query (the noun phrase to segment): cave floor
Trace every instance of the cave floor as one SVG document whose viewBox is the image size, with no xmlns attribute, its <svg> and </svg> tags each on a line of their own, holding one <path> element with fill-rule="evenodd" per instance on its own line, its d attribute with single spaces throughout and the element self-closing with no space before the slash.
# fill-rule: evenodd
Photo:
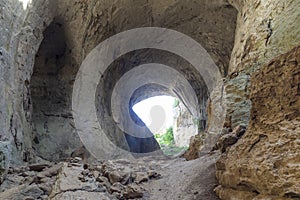
<svg viewBox="0 0 300 200">
<path fill-rule="evenodd" d="M 10 168 L 5 180 L 1 185 L 0 199 L 24 199 L 28 200 L 35 199 L 49 199 L 53 200 L 64 199 L 89 199 L 98 199 L 102 200 L 117 199 L 169 200 L 213 200 L 218 199 L 213 191 L 216 186 L 215 171 L 215 162 L 219 158 L 219 154 L 215 154 L 202 156 L 198 159 L 189 161 L 179 157 L 170 159 L 162 156 L 156 157 L 145 157 L 132 160 L 121 159 L 98 162 L 91 164 L 84 164 L 80 157 L 71 158 L 64 162 L 56 163 L 45 162 L 37 164 L 33 164 L 26 167 L 16 168 Z"/>
</svg>

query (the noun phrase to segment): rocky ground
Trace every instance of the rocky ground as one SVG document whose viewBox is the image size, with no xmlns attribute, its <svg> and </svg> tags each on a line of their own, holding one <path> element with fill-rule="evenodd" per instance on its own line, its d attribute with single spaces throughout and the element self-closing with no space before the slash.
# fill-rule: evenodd
<svg viewBox="0 0 300 200">
<path fill-rule="evenodd" d="M 151 199 L 156 200 L 175 199 L 183 199 L 188 200 L 192 199 L 201 200 L 201 199 L 210 200 L 218 199 L 215 195 L 213 191 L 216 185 L 214 164 L 219 157 L 219 154 L 208 155 L 192 161 L 187 161 L 183 158 L 149 157 L 140 158 L 135 160 L 126 160 L 98 161 L 92 164 L 84 164 L 80 157 L 72 158 L 64 162 L 56 163 L 45 162 L 37 164 L 33 164 L 26 167 L 16 168 L 10 168 L 5 180 L 1 185 L 0 199 L 24 200 L 47 199 L 55 200 L 62 199 L 85 199 L 89 200 L 98 199 L 104 200 L 115 199 Z"/>
</svg>

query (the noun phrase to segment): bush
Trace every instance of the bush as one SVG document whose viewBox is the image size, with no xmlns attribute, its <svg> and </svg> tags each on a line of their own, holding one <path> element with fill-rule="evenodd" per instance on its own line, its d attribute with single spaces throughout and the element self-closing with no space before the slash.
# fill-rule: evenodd
<svg viewBox="0 0 300 200">
<path fill-rule="evenodd" d="M 173 132 L 173 128 L 171 127 L 169 128 L 168 128 L 164 134 L 156 134 L 155 137 L 160 145 L 165 145 L 170 146 L 175 144 Z"/>
<path fill-rule="evenodd" d="M 189 148 L 187 147 L 179 147 L 175 146 L 175 142 L 173 132 L 173 128 L 171 127 L 169 128 L 168 128 L 164 134 L 156 134 L 155 137 L 158 142 L 160 145 L 161 149 L 165 155 L 170 156 L 176 155 L 177 154 L 185 150 L 185 151 Z"/>
</svg>

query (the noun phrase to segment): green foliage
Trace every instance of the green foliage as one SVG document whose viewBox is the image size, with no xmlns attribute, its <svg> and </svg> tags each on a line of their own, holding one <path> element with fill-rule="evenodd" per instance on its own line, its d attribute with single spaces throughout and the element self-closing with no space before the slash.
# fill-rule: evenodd
<svg viewBox="0 0 300 200">
<path fill-rule="evenodd" d="M 179 104 L 180 103 L 179 99 L 175 98 L 173 105 L 173 108 L 176 108 Z"/>
<path fill-rule="evenodd" d="M 156 134 L 155 137 L 159 144 L 161 145 L 165 145 L 170 146 L 175 144 L 173 132 L 173 128 L 171 127 L 169 128 L 168 128 L 164 134 Z"/>
<path fill-rule="evenodd" d="M 186 150 L 189 148 L 187 147 L 179 147 L 175 146 L 175 142 L 173 132 L 173 128 L 171 127 L 169 128 L 168 128 L 164 134 L 156 134 L 155 137 L 158 142 L 160 145 L 161 149 L 164 153 L 165 155 L 170 156 L 177 155 L 175 154 L 182 152 L 180 151 Z"/>
</svg>

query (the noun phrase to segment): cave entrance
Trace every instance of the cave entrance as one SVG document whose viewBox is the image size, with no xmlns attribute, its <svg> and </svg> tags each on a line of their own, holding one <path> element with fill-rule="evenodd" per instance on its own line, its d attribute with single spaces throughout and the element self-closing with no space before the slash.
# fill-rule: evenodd
<svg viewBox="0 0 300 200">
<path fill-rule="evenodd" d="M 32 116 L 33 131 L 32 135 L 33 147 L 40 156 L 49 160 L 58 160 L 68 157 L 82 142 L 91 154 L 100 159 L 107 159 L 118 158 L 122 155 L 129 153 L 142 155 L 160 151 L 159 147 L 151 131 L 139 126 L 141 121 L 131 109 L 133 105 L 154 95 L 170 95 L 178 97 L 187 110 L 201 120 L 199 130 L 204 130 L 208 120 L 206 108 L 210 93 L 205 80 L 209 76 L 213 82 L 215 72 L 219 72 L 223 78 L 227 75 L 229 61 L 234 41 L 237 11 L 227 2 L 219 1 L 214 3 L 208 2 L 186 1 L 166 2 L 161 6 L 155 2 L 144 4 L 141 0 L 139 4 L 132 2 L 131 6 L 117 5 L 123 13 L 115 12 L 111 16 L 113 20 L 107 23 L 107 28 L 96 27 L 107 22 L 106 17 L 94 19 L 87 18 L 87 21 L 96 20 L 92 25 L 77 26 L 77 23 L 82 23 L 82 17 L 74 16 L 74 23 L 67 19 L 65 12 L 55 17 L 53 21 L 44 32 L 44 39 L 38 51 L 32 77 L 30 81 L 30 88 L 33 107 Z M 96 9 L 91 5 L 87 4 L 88 8 L 94 10 L 97 15 L 108 10 L 115 5 L 108 0 L 106 8 L 101 6 Z M 94 65 L 96 61 L 109 61 L 106 66 Z M 107 41 L 113 41 L 117 46 L 108 45 Z M 89 60 L 89 55 L 95 55 L 96 60 Z M 165 38 L 168 45 L 163 45 L 161 38 Z M 167 34 L 175 37 L 160 37 Z M 126 15 L 126 22 L 120 26 L 124 19 Z M 198 47 L 195 51 L 191 47 Z M 184 42 L 183 37 L 189 41 Z M 216 69 L 211 71 L 216 64 Z M 206 58 L 210 58 L 206 63 Z"/>
<path fill-rule="evenodd" d="M 19 0 L 19 2 L 21 2 L 23 6 L 23 9 L 26 10 L 28 5 L 31 4 L 31 0 Z"/>
<path fill-rule="evenodd" d="M 180 152 L 189 148 L 189 144 L 191 137 L 198 134 L 198 123 L 196 119 L 189 111 L 186 107 L 178 98 L 171 96 L 164 95 L 162 96 L 156 96 L 148 98 L 137 103 L 132 107 L 133 110 L 149 129 L 152 132 L 159 144 L 161 149 L 165 155 L 170 156 L 174 155 Z"/>
</svg>

